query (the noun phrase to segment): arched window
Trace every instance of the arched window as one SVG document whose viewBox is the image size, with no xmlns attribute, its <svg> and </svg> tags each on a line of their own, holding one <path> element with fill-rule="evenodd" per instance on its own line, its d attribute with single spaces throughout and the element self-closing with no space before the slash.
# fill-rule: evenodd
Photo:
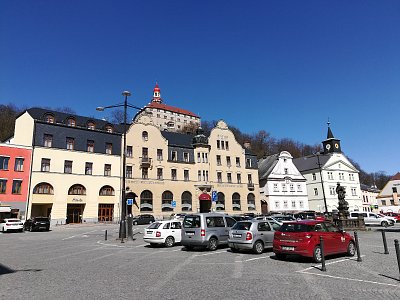
<svg viewBox="0 0 400 300">
<path fill-rule="evenodd" d="M 76 185 L 71 186 L 68 192 L 68 195 L 86 195 L 86 189 L 83 185 L 79 184 L 74 184 Z"/>
<path fill-rule="evenodd" d="M 148 212 L 153 210 L 153 196 L 151 192 L 151 191 L 146 190 L 142 192 L 140 196 L 140 211 L 143 212 Z"/>
<path fill-rule="evenodd" d="M 108 185 L 107 185 L 105 186 L 104 186 L 100 189 L 99 194 L 101 196 L 114 196 L 115 194 L 114 188 Z"/>
<path fill-rule="evenodd" d="M 225 196 L 222 192 L 218 192 L 217 197 L 216 206 L 216 210 L 220 211 L 221 210 L 225 210 Z"/>
<path fill-rule="evenodd" d="M 54 121 L 54 116 L 51 114 L 46 114 L 44 117 L 45 122 L 50 123 L 54 123 L 55 119 Z"/>
<path fill-rule="evenodd" d="M 256 209 L 255 202 L 255 195 L 253 193 L 249 193 L 247 197 L 248 210 L 251 211 L 249 210 L 254 210 Z"/>
<path fill-rule="evenodd" d="M 173 196 L 172 192 L 168 191 L 164 191 L 162 195 L 162 211 L 164 212 L 173 211 L 172 200 L 173 202 Z"/>
<path fill-rule="evenodd" d="M 74 118 L 73 117 L 69 117 L 67 120 L 67 126 L 74 127 L 76 126 L 76 122 Z"/>
<path fill-rule="evenodd" d="M 87 129 L 94 130 L 95 128 L 95 123 L 91 121 L 88 121 L 87 124 Z"/>
<path fill-rule="evenodd" d="M 181 201 L 182 203 L 181 205 L 182 209 L 180 210 L 185 211 L 192 211 L 192 194 L 190 192 L 186 191 L 182 193 Z"/>
<path fill-rule="evenodd" d="M 43 182 L 36 185 L 33 191 L 33 194 L 54 194 L 53 186 L 47 183 Z"/>
<path fill-rule="evenodd" d="M 240 194 L 238 193 L 234 193 L 232 196 L 232 207 L 234 211 L 238 211 L 239 210 L 240 212 L 241 208 L 240 199 Z"/>
<path fill-rule="evenodd" d="M 148 132 L 147 131 L 143 131 L 142 134 L 142 139 L 145 141 L 149 140 L 148 139 Z"/>
</svg>

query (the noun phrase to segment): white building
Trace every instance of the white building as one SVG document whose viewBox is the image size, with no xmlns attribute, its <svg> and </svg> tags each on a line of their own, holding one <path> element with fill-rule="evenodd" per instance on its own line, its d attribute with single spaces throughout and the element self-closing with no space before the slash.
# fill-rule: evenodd
<svg viewBox="0 0 400 300">
<path fill-rule="evenodd" d="M 293 158 L 290 153 L 286 151 L 283 151 L 279 154 L 275 154 L 262 159 L 258 162 L 260 186 L 260 200 L 267 204 L 267 207 L 263 206 L 263 213 L 270 211 L 278 211 L 282 212 L 289 211 L 301 211 L 309 209 L 306 182 L 306 178 L 301 174 L 292 161 Z"/>
<path fill-rule="evenodd" d="M 361 184 L 362 200 L 363 206 L 362 210 L 366 212 L 378 212 L 378 204 L 377 197 L 380 191 L 375 187 L 370 187 L 364 184 Z"/>
<path fill-rule="evenodd" d="M 294 159 L 293 162 L 301 173 L 307 180 L 307 188 L 309 203 L 309 209 L 322 212 L 326 210 L 330 212 L 338 209 L 338 199 L 336 189 L 338 183 L 345 188 L 346 192 L 345 200 L 349 203 L 349 210 L 362 210 L 363 205 L 358 171 L 351 163 L 341 151 L 340 139 L 334 138 L 328 122 L 328 131 L 327 138 L 323 143 L 324 152 L 309 156 Z"/>
</svg>

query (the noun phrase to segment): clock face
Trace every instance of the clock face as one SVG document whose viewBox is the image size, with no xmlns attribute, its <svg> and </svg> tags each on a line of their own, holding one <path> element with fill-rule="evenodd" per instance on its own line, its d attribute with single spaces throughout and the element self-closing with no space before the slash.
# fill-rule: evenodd
<svg viewBox="0 0 400 300">
<path fill-rule="evenodd" d="M 330 144 L 328 144 L 324 147 L 328 150 L 331 148 Z"/>
<path fill-rule="evenodd" d="M 339 148 L 339 144 L 337 143 L 334 144 L 334 145 L 337 150 Z"/>
</svg>

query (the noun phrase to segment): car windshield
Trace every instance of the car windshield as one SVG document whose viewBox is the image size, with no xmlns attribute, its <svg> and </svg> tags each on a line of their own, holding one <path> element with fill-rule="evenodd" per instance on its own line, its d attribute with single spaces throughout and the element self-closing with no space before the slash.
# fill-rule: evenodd
<svg viewBox="0 0 400 300">
<path fill-rule="evenodd" d="M 186 216 L 183 223 L 183 227 L 186 228 L 199 228 L 200 226 L 200 216 L 190 215 L 191 216 Z"/>
<path fill-rule="evenodd" d="M 6 221 L 9 223 L 20 222 L 20 220 L 16 219 L 10 219 Z"/>
<path fill-rule="evenodd" d="M 280 227 L 279 231 L 284 232 L 307 232 L 312 231 L 312 226 L 306 224 L 298 223 L 285 223 Z"/>
<path fill-rule="evenodd" d="M 238 222 L 231 228 L 234 230 L 249 230 L 251 226 L 252 223 L 250 222 Z"/>
<path fill-rule="evenodd" d="M 149 226 L 146 228 L 151 229 L 158 229 L 161 224 L 162 223 L 156 222 L 154 223 L 153 223 Z"/>
<path fill-rule="evenodd" d="M 48 218 L 35 218 L 36 221 L 48 221 Z"/>
</svg>

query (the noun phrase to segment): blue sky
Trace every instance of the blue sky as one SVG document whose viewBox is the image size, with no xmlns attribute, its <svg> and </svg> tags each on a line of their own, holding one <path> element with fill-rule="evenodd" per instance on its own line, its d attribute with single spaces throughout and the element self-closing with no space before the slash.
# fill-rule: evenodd
<svg viewBox="0 0 400 300">
<path fill-rule="evenodd" d="M 400 171 L 398 111 L 400 92 L 400 1 L 323 1 L 227 1 L 155 1 L 51 0 L 21 1 L 2 0 L 0 4 L 0 104 L 13 103 L 20 106 L 70 107 L 80 115 L 104 117 L 94 110 L 96 106 L 116 104 L 122 101 L 121 91 L 126 90 L 132 91 L 131 104 L 144 107 L 150 100 L 155 82 L 159 83 L 162 96 L 166 104 L 190 110 L 209 121 L 221 119 L 247 133 L 265 130 L 278 139 L 286 137 L 311 145 L 319 143 L 326 138 L 328 117 L 334 135 L 341 140 L 343 151 L 367 172 L 385 171 L 389 175 Z"/>
</svg>

